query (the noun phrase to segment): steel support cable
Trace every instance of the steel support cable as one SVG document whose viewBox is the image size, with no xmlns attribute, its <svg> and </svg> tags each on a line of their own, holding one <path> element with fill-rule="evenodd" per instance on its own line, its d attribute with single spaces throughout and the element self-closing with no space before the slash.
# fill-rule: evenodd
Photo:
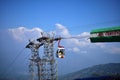
<svg viewBox="0 0 120 80">
<path fill-rule="evenodd" d="M 28 57 L 32 54 L 29 54 L 26 56 L 25 57 L 21 62 L 24 61 L 28 58 L 30 58 Z"/>
<path fill-rule="evenodd" d="M 22 62 L 25 61 L 31 54 L 26 55 L 25 57 L 21 60 L 20 64 L 24 64 Z M 7 77 L 11 71 L 13 69 L 9 70 L 9 72 L 6 75 L 5 77 Z M 14 63 L 11 65 L 12 66 Z M 22 53 L 23 51 L 21 51 Z M 20 56 L 20 55 L 19 56 Z M 16 56 L 17 57 L 17 56 Z M 16 59 L 17 59 L 17 58 Z"/>
<path fill-rule="evenodd" d="M 25 48 L 23 48 L 15 57 L 9 65 L 7 65 L 7 67 L 4 71 L 3 74 L 3 78 L 6 78 L 7 77 L 9 73 L 11 68 L 15 62 L 23 52 Z M 8 66 L 9 66 L 10 67 L 8 67 Z M 1 73 L 1 75 L 2 75 L 2 74 Z"/>
<path fill-rule="evenodd" d="M 87 35 L 85 36 L 80 36 L 68 37 L 61 37 L 61 39 L 78 39 L 89 38 L 91 36 Z"/>
</svg>

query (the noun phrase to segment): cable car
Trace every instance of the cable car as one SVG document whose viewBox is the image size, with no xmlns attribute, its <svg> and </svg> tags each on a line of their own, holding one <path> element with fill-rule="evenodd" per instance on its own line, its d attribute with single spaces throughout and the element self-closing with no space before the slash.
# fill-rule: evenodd
<svg viewBox="0 0 120 80">
<path fill-rule="evenodd" d="M 56 53 L 56 57 L 59 58 L 64 58 L 65 56 L 65 48 L 59 48 L 59 46 Z"/>
<path fill-rule="evenodd" d="M 56 57 L 59 58 L 64 58 L 65 56 L 65 48 L 62 46 L 60 46 L 60 39 L 58 42 L 58 48 L 56 53 Z"/>
</svg>

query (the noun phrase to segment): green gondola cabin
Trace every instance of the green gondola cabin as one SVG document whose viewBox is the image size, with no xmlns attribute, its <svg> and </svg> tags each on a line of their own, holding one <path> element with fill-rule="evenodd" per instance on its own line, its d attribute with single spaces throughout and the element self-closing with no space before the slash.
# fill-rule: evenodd
<svg viewBox="0 0 120 80">
<path fill-rule="evenodd" d="M 94 43 L 95 42 L 120 42 L 120 26 L 116 27 L 113 27 L 100 29 L 92 30 L 90 33 L 90 41 Z"/>
</svg>

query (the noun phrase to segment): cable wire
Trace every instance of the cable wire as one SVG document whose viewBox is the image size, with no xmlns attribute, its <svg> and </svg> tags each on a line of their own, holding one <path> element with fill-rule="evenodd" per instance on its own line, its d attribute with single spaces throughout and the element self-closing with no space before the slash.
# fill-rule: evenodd
<svg viewBox="0 0 120 80">
<path fill-rule="evenodd" d="M 6 78 L 11 70 L 10 70 L 13 65 L 18 58 L 23 52 L 25 48 L 23 48 L 15 57 L 12 61 L 7 67 L 4 71 L 3 74 L 3 78 Z M 8 66 L 9 66 L 9 67 L 8 68 Z"/>
</svg>

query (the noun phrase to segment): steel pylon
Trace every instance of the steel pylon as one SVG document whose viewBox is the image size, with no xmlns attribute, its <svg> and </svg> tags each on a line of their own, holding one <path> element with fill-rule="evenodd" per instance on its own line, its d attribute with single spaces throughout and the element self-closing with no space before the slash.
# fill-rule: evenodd
<svg viewBox="0 0 120 80">
<path fill-rule="evenodd" d="M 29 60 L 30 60 L 29 68 L 30 76 L 31 76 L 30 80 L 55 80 L 59 79 L 56 77 L 58 77 L 57 72 L 57 63 L 54 57 L 54 35 L 50 36 L 44 36 L 43 38 L 43 36 L 38 39 L 36 40 L 38 41 L 30 41 L 28 45 L 25 47 L 28 48 L 31 50 L 31 56 Z M 42 56 L 40 57 L 39 53 L 39 49 L 42 45 L 43 46 L 44 51 Z"/>
</svg>

